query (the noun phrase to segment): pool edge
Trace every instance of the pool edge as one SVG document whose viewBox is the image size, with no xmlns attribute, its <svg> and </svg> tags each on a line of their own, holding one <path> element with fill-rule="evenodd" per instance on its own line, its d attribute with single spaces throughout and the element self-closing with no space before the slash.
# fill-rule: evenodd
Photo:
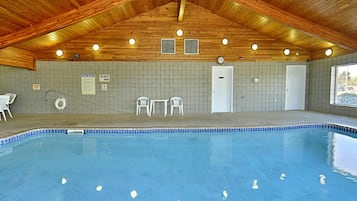
<svg viewBox="0 0 357 201">
<path fill-rule="evenodd" d="M 139 134 L 160 133 L 170 133 L 177 132 L 181 133 L 186 132 L 193 132 L 197 133 L 204 132 L 239 132 L 262 131 L 274 131 L 294 129 L 303 128 L 324 128 L 335 129 L 353 134 L 357 134 L 357 128 L 350 126 L 341 124 L 333 123 L 308 123 L 304 124 L 279 125 L 269 126 L 261 126 L 239 127 L 199 127 L 191 128 L 178 127 L 166 128 L 162 127 L 153 128 L 155 127 L 129 128 L 40 128 L 32 129 L 13 134 L 13 135 L 0 138 L 0 145 L 4 145 L 13 142 L 36 136 L 46 133 L 57 133 L 66 134 L 67 130 L 74 129 L 82 129 L 85 134 L 95 133 L 112 134 L 135 134 Z"/>
</svg>

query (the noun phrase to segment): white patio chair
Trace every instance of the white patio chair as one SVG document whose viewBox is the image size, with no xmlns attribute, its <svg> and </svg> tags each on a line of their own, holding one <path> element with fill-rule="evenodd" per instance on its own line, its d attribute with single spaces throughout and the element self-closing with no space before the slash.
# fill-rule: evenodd
<svg viewBox="0 0 357 201">
<path fill-rule="evenodd" d="M 0 95 L 0 112 L 1 112 L 5 122 L 7 121 L 5 113 L 5 110 L 7 110 L 9 102 L 10 97 L 7 95 Z M 1 119 L 1 114 L 0 116 L 0 121 Z"/>
<path fill-rule="evenodd" d="M 138 98 L 137 97 L 136 104 L 136 115 L 139 115 L 141 111 L 141 108 L 146 108 L 147 112 L 147 115 L 150 116 L 150 110 L 149 105 L 150 107 L 150 102 L 148 97 L 143 96 Z"/>
<path fill-rule="evenodd" d="M 174 108 L 178 108 L 179 110 L 179 114 L 180 112 L 182 116 L 183 114 L 183 99 L 180 97 L 173 97 L 170 99 L 171 111 L 171 116 L 173 115 L 174 109 Z"/>
<path fill-rule="evenodd" d="M 9 114 L 10 117 L 13 118 L 13 116 L 10 110 L 10 105 L 13 104 L 14 100 L 15 101 L 17 95 L 14 93 L 7 93 L 4 95 L 8 95 L 9 97 L 9 104 L 8 104 L 6 109 L 4 110 L 7 110 Z"/>
</svg>

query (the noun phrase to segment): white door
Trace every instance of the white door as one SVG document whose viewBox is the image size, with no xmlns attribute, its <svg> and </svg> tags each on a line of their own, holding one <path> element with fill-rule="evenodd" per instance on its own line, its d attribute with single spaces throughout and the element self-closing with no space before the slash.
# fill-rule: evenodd
<svg viewBox="0 0 357 201">
<path fill-rule="evenodd" d="M 212 103 L 211 112 L 233 112 L 233 66 L 213 66 L 212 69 Z"/>
<path fill-rule="evenodd" d="M 286 70 L 286 91 L 285 106 L 285 110 L 304 110 L 305 108 L 305 98 L 306 76 L 306 65 L 287 65 Z"/>
</svg>

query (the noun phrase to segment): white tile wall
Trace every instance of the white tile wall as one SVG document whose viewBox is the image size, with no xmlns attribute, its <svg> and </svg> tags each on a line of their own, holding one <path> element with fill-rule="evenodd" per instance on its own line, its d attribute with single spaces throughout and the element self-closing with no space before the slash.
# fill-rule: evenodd
<svg viewBox="0 0 357 201">
<path fill-rule="evenodd" d="M 350 107 L 331 105 L 330 100 L 331 70 L 331 66 L 352 63 L 357 63 L 357 53 L 353 54 L 346 55 L 325 59 L 317 60 L 310 63 L 310 70 L 309 79 L 310 81 L 309 86 L 310 86 L 308 95 L 309 99 L 309 107 L 308 105 L 309 110 L 328 113 L 338 114 L 350 116 L 357 117 L 357 107 Z"/>
<path fill-rule="evenodd" d="M 180 96 L 184 99 L 185 107 L 185 113 L 211 113 L 211 68 L 218 64 L 207 62 L 62 62 L 40 61 L 37 65 L 37 71 L 5 67 L 0 67 L 0 91 L 4 93 L 9 91 L 17 93 L 18 97 L 13 107 L 14 113 L 53 113 L 57 112 L 53 105 L 55 99 L 62 93 L 67 98 L 68 106 L 64 112 L 69 113 L 135 113 L 135 99 L 140 96 L 147 96 L 151 98 L 169 98 L 173 96 Z M 279 62 L 236 62 L 224 64 L 228 66 L 234 66 L 234 111 L 279 111 L 284 109 L 285 97 L 285 66 L 289 64 L 301 64 L 303 63 Z M 81 74 L 96 74 L 96 95 L 81 95 Z M 101 84 L 98 80 L 99 74 L 109 74 L 111 79 L 108 85 L 108 91 L 101 91 Z M 315 83 L 323 81 L 312 79 L 313 91 L 319 96 L 323 95 L 329 92 L 321 92 Z M 32 90 L 32 83 L 41 83 L 41 91 Z M 313 73 L 318 74 L 325 70 L 317 68 Z M 254 83 L 252 78 L 259 78 L 260 83 Z M 44 97 L 47 91 L 47 99 Z"/>
</svg>

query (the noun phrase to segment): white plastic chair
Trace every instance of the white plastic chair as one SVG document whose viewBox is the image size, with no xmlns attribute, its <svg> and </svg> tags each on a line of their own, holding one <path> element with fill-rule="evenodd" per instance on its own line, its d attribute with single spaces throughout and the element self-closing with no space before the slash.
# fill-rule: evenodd
<svg viewBox="0 0 357 201">
<path fill-rule="evenodd" d="M 179 110 L 179 114 L 180 112 L 182 116 L 183 114 L 183 99 L 180 97 L 173 97 L 170 99 L 171 111 L 171 116 L 173 115 L 174 109 L 174 108 L 178 108 Z"/>
<path fill-rule="evenodd" d="M 5 113 L 5 110 L 7 110 L 9 102 L 10 97 L 7 95 L 0 95 L 0 112 L 1 112 L 5 122 L 7 121 Z M 0 121 L 1 119 L 1 114 L 0 116 Z M 9 114 L 11 114 L 10 112 Z"/>
<path fill-rule="evenodd" d="M 12 114 L 10 110 L 10 105 L 13 104 L 14 100 L 15 101 L 17 95 L 14 93 L 6 93 L 5 95 L 9 96 L 9 104 L 8 104 L 6 109 L 4 110 L 7 110 L 9 114 L 10 117 L 13 118 Z"/>
<path fill-rule="evenodd" d="M 150 116 L 150 107 L 149 109 L 150 103 L 149 98 L 147 97 L 142 96 L 142 97 L 137 98 L 136 103 L 136 115 L 139 115 L 141 111 L 141 108 L 146 108 L 147 112 L 147 115 Z"/>
</svg>

